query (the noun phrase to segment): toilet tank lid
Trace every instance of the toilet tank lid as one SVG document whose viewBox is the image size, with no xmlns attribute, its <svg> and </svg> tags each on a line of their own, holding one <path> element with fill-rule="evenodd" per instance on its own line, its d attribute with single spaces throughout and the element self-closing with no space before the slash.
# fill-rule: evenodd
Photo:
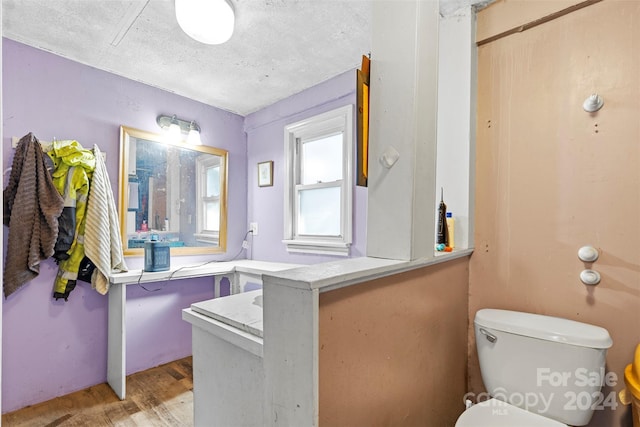
<svg viewBox="0 0 640 427">
<path fill-rule="evenodd" d="M 612 346 L 612 340 L 607 330 L 597 326 L 567 319 L 537 314 L 495 309 L 482 309 L 476 312 L 475 323 L 480 326 L 510 333 L 551 341 L 591 348 L 606 349 Z"/>
</svg>

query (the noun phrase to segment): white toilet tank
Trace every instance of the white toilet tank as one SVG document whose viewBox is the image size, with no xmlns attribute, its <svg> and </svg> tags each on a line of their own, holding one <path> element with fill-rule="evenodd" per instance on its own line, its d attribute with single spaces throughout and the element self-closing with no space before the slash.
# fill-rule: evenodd
<svg viewBox="0 0 640 427">
<path fill-rule="evenodd" d="M 607 329 L 596 326 L 560 318 L 520 312 L 492 309 L 482 309 L 477 312 L 474 320 L 476 341 L 483 381 L 490 395 L 526 410 L 573 426 L 587 425 L 595 410 L 608 397 L 601 394 L 601 387 L 608 378 L 605 369 L 606 350 L 613 344 Z"/>
</svg>

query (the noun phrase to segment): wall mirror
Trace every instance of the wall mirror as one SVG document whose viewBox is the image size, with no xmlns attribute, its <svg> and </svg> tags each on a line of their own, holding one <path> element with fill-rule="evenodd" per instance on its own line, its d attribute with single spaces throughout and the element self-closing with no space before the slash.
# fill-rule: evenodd
<svg viewBox="0 0 640 427">
<path fill-rule="evenodd" d="M 120 197 L 119 204 L 121 235 L 125 255 L 143 255 L 145 241 L 154 239 L 169 242 L 172 255 L 219 253 L 226 251 L 227 205 L 227 170 L 228 152 L 224 150 L 202 145 L 191 145 L 179 142 L 171 142 L 166 136 L 121 126 L 120 147 Z"/>
</svg>

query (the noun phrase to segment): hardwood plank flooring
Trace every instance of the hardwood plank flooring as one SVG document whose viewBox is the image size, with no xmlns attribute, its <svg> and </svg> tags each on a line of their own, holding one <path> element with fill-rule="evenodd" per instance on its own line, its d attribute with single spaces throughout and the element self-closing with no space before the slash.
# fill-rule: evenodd
<svg viewBox="0 0 640 427">
<path fill-rule="evenodd" d="M 2 415 L 2 427 L 8 427 L 99 427 L 116 426 L 120 427 L 151 426 L 193 426 L 193 399 L 192 358 L 188 357 L 170 363 L 127 376 L 127 398 L 121 401 L 106 383 L 98 385 L 9 413 Z"/>
</svg>

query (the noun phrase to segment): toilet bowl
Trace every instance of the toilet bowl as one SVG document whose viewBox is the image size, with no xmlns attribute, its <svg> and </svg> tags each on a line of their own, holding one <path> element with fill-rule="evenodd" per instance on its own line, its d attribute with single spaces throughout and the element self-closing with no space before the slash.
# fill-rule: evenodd
<svg viewBox="0 0 640 427">
<path fill-rule="evenodd" d="M 551 419 L 535 414 L 494 398 L 487 400 L 472 406 L 461 415 L 456 422 L 455 427 L 567 427 L 567 425 Z"/>
</svg>

